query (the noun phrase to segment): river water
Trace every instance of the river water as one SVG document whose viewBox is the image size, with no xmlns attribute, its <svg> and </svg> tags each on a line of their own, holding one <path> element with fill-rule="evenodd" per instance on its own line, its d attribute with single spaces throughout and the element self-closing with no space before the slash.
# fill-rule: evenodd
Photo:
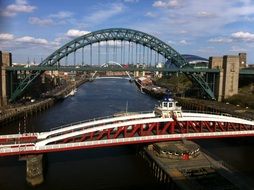
<svg viewBox="0 0 254 190">
<path fill-rule="evenodd" d="M 55 189 L 68 190 L 73 189 L 77 190 L 90 189 L 100 190 L 125 189 L 159 189 L 161 188 L 154 179 L 148 167 L 142 159 L 136 155 L 136 145 L 123 146 L 73 151 L 58 153 L 49 153 L 44 156 L 46 161 L 45 182 L 40 186 L 33 188 L 26 184 L 25 175 L 26 177 L 26 168 L 25 161 L 18 161 L 19 157 L 8 157 L 0 158 L 0 190 L 11 189 L 36 189 L 40 190 L 49 189 Z M 0 134 L 14 133 L 26 131 L 28 132 L 45 131 L 60 125 L 82 120 L 111 115 L 117 112 L 122 112 L 127 110 L 131 112 L 144 111 L 152 110 L 158 101 L 146 95 L 141 93 L 133 83 L 123 79 L 103 79 L 82 85 L 78 90 L 75 96 L 67 98 L 46 111 L 31 118 L 27 121 L 25 127 L 21 122 L 21 128 L 17 123 L 0 128 Z M 253 179 L 254 164 L 250 163 L 254 158 L 253 150 L 254 142 L 251 138 L 240 138 L 242 139 L 212 140 L 201 140 L 197 141 L 200 145 L 213 154 L 231 165 L 245 175 Z"/>
</svg>

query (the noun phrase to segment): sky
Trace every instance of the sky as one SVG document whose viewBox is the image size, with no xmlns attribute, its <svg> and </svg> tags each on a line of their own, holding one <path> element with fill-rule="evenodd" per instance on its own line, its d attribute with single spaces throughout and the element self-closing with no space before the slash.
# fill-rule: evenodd
<svg viewBox="0 0 254 190">
<path fill-rule="evenodd" d="M 182 54 L 192 54 L 202 56 L 206 58 L 212 56 L 235 55 L 242 51 L 247 53 L 247 61 L 250 65 L 254 63 L 254 55 L 253 51 L 254 45 L 254 0 L 216 0 L 209 1 L 201 0 L 71 0 L 0 0 L 0 51 L 10 51 L 13 56 L 13 62 L 23 63 L 30 59 L 39 62 L 69 41 L 81 35 L 97 30 L 116 27 L 136 29 L 155 36 L 168 44 L 177 51 Z"/>
</svg>

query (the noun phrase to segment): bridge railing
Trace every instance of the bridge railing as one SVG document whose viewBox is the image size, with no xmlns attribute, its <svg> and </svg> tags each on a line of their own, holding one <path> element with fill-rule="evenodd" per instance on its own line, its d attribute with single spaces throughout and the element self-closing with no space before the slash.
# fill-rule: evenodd
<svg viewBox="0 0 254 190">
<path fill-rule="evenodd" d="M 92 119 L 83 120 L 67 124 L 62 125 L 57 127 L 51 128 L 50 131 L 52 131 L 60 129 L 67 127 L 68 127 L 80 124 L 96 121 L 106 119 L 118 117 L 120 116 L 135 115 L 141 114 L 152 113 L 152 111 L 143 111 L 141 112 L 130 112 L 116 113 L 113 115 L 105 116 L 101 117 L 97 117 Z M 121 115 L 116 115 L 118 114 L 123 114 Z"/>
<path fill-rule="evenodd" d="M 221 116 L 233 117 L 235 118 L 242 119 L 250 121 L 254 121 L 252 119 L 244 117 L 237 116 L 236 114 L 230 114 L 222 112 L 205 111 L 200 110 L 183 110 L 184 113 L 196 113 L 207 114 L 211 114 Z"/>
</svg>

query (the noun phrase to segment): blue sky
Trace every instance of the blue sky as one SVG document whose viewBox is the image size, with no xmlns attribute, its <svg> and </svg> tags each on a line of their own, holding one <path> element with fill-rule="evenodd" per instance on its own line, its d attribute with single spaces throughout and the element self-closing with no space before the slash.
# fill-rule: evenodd
<svg viewBox="0 0 254 190">
<path fill-rule="evenodd" d="M 38 62 L 43 58 L 45 58 L 62 45 L 74 38 L 89 32 L 105 28 L 120 27 L 136 29 L 156 36 L 170 45 L 179 52 L 199 55 L 207 58 L 210 56 L 219 56 L 227 54 L 237 54 L 240 52 L 246 52 L 248 56 L 248 63 L 254 63 L 254 54 L 252 51 L 254 47 L 254 0 L 214 0 L 210 1 L 198 0 L 89 0 L 16 0 L 0 0 L 0 50 L 13 52 L 13 62 L 26 62 L 28 58 L 34 59 Z"/>
</svg>

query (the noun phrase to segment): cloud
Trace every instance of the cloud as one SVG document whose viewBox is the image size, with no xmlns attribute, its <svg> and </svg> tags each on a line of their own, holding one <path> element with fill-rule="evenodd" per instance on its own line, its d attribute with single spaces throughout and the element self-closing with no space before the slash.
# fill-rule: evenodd
<svg viewBox="0 0 254 190">
<path fill-rule="evenodd" d="M 49 15 L 50 18 L 61 19 L 71 18 L 73 15 L 73 13 L 69 11 L 60 11 L 55 14 L 53 14 Z"/>
<path fill-rule="evenodd" d="M 48 26 L 54 24 L 54 21 L 51 19 L 45 18 L 47 19 L 41 19 L 37 17 L 30 17 L 28 21 L 30 24 L 38 25 L 43 26 Z"/>
<path fill-rule="evenodd" d="M 217 43 L 229 43 L 242 41 L 243 42 L 254 42 L 254 33 L 240 31 L 238 32 L 233 33 L 228 37 L 219 37 L 213 38 L 208 40 L 208 42 Z"/>
<path fill-rule="evenodd" d="M 238 52 L 236 53 L 243 52 L 247 52 L 248 50 L 244 48 L 236 46 L 232 46 L 230 50 L 228 51 L 233 52 Z"/>
<path fill-rule="evenodd" d="M 129 3 L 136 3 L 140 1 L 138 0 L 124 0 L 124 2 Z"/>
<path fill-rule="evenodd" d="M 250 42 L 254 42 L 254 33 L 240 31 L 238 32 L 232 33 L 232 35 L 231 35 L 233 39 L 237 40 Z"/>
<path fill-rule="evenodd" d="M 14 35 L 9 33 L 0 33 L 0 41 L 9 41 L 14 39 Z"/>
<path fill-rule="evenodd" d="M 1 14 L 2 16 L 6 16 L 10 17 L 15 16 L 19 13 L 29 13 L 33 12 L 36 8 L 35 6 L 29 5 L 27 1 L 25 0 L 16 0 L 14 4 L 11 4 L 6 7 L 2 12 L 1 10 Z"/>
<path fill-rule="evenodd" d="M 183 45 L 189 45 L 191 43 L 187 42 L 187 40 L 180 40 L 179 43 Z"/>
<path fill-rule="evenodd" d="M 170 8 L 168 9 L 173 8 L 181 7 L 182 5 L 182 0 L 167 0 L 169 1 L 164 2 L 166 1 L 155 1 L 153 4 L 154 7 L 161 8 Z"/>
<path fill-rule="evenodd" d="M 91 24 L 95 23 L 99 23 L 104 21 L 122 12 L 123 12 L 124 8 L 123 4 L 113 3 L 115 4 L 110 4 L 110 6 L 104 7 L 99 9 L 93 13 L 89 16 L 85 18 L 85 21 L 91 23 Z"/>
<path fill-rule="evenodd" d="M 145 15 L 145 16 L 153 18 L 157 17 L 157 14 L 156 14 L 152 12 L 147 12 Z"/>
<path fill-rule="evenodd" d="M 198 12 L 197 17 L 200 18 L 214 18 L 216 15 L 212 13 L 204 11 L 200 11 L 202 12 Z"/>
<path fill-rule="evenodd" d="M 60 11 L 54 14 L 51 14 L 45 18 L 31 17 L 28 20 L 29 23 L 34 25 L 45 26 L 53 25 L 65 24 L 69 22 L 70 23 L 72 19 L 73 13 L 68 11 Z"/>
<path fill-rule="evenodd" d="M 91 33 L 89 31 L 85 31 L 74 29 L 69 29 L 66 34 L 67 37 L 74 38 L 85 35 L 86 34 Z"/>
<path fill-rule="evenodd" d="M 231 38 L 221 37 L 216 37 L 218 38 L 213 38 L 208 40 L 209 42 L 216 43 L 231 43 L 233 40 Z"/>
<path fill-rule="evenodd" d="M 15 41 L 25 43 L 33 44 L 46 45 L 50 43 L 45 39 L 40 38 L 36 38 L 29 36 L 22 36 L 24 37 L 16 38 Z"/>
</svg>

